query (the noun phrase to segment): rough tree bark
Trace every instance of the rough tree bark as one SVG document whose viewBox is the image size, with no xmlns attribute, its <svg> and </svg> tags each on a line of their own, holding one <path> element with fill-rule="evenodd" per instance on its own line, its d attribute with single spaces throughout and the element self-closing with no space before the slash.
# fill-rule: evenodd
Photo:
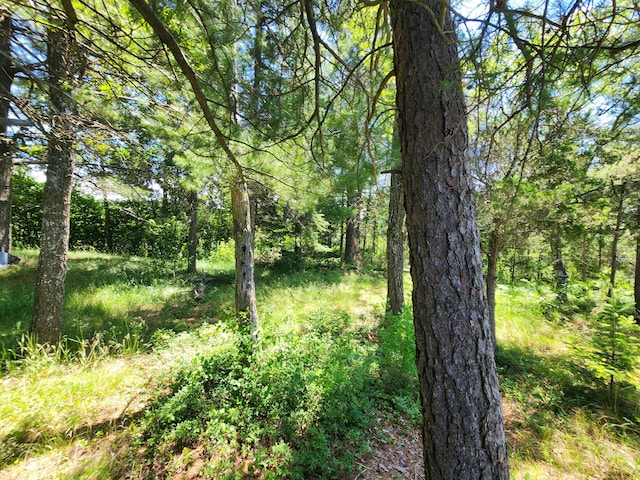
<svg viewBox="0 0 640 480">
<path fill-rule="evenodd" d="M 501 402 L 485 293 L 474 197 L 468 178 L 468 136 L 455 36 L 450 33 L 455 29 L 449 13 L 444 11 L 442 28 L 433 20 L 444 3 L 434 0 L 415 2 L 407 0 L 392 0 L 391 5 L 400 139 L 403 162 L 403 177 L 413 292 L 412 296 L 423 425 L 422 429 L 426 478 L 432 480 L 507 479 L 509 474 Z"/>
<path fill-rule="evenodd" d="M 403 229 L 405 212 L 404 209 L 404 199 L 402 189 L 402 173 L 399 171 L 390 171 L 391 177 L 388 220 L 387 239 L 387 308 L 392 314 L 397 315 L 403 311 L 404 303 L 403 272 L 404 258 L 404 240 Z"/>
<path fill-rule="evenodd" d="M 73 111 L 73 103 L 69 81 L 69 63 L 71 41 L 70 36 L 64 27 L 57 26 L 54 21 L 48 32 L 47 43 L 47 69 L 49 85 L 49 99 L 51 110 L 51 128 L 48 134 L 47 166 L 45 186 L 43 193 L 43 214 L 41 240 L 33 313 L 29 332 L 42 344 L 54 344 L 59 341 L 61 333 L 70 223 L 70 198 L 72 189 L 73 159 L 72 151 L 74 139 L 71 118 Z"/>
<path fill-rule="evenodd" d="M 6 123 L 0 123 L 0 252 L 11 252 L 11 180 L 13 171 L 12 148 L 12 143 L 8 135 Z M 12 15 L 5 7 L 0 7 L 0 118 L 7 118 L 9 113 L 11 84 L 16 73 L 13 67 L 11 57 Z"/>
<path fill-rule="evenodd" d="M 241 317 L 246 316 L 254 340 L 258 340 L 258 316 L 256 302 L 254 274 L 254 232 L 251 219 L 251 209 L 249 192 L 246 183 L 239 181 L 232 188 L 232 209 L 234 225 L 235 251 L 236 266 L 235 273 L 235 293 L 236 315 Z"/>
</svg>

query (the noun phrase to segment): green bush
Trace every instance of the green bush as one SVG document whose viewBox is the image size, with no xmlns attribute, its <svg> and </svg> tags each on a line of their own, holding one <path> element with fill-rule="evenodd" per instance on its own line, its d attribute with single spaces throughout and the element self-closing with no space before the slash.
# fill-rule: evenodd
<svg viewBox="0 0 640 480">
<path fill-rule="evenodd" d="M 413 318 L 410 309 L 406 308 L 402 314 L 395 316 L 388 313 L 379 331 L 380 343 L 380 378 L 381 390 L 394 409 L 409 415 L 411 419 L 417 422 L 421 419 L 418 394 L 418 378 L 415 360 L 415 348 Z"/>
<path fill-rule="evenodd" d="M 153 447 L 151 454 L 158 460 L 168 451 L 177 451 L 202 441 L 212 453 L 230 448 L 238 452 L 258 452 L 254 461 L 256 466 L 281 478 L 302 479 L 312 477 L 335 478 L 343 471 L 353 468 L 354 453 L 347 446 L 357 445 L 373 412 L 371 393 L 373 352 L 366 349 L 354 335 L 336 331 L 332 325 L 342 323 L 342 316 L 327 313 L 329 329 L 313 329 L 301 336 L 290 334 L 275 338 L 264 338 L 258 348 L 245 344 L 247 335 L 238 335 L 236 344 L 222 352 L 200 357 L 178 374 L 168 393 L 156 401 L 145 422 L 147 441 Z"/>
</svg>

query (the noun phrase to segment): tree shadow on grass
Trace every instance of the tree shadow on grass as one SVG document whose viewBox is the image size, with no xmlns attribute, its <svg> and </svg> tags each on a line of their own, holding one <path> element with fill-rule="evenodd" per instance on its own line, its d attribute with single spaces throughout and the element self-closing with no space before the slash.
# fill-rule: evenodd
<svg viewBox="0 0 640 480">
<path fill-rule="evenodd" d="M 188 282 L 186 275 L 178 277 L 172 272 L 160 269 L 151 260 L 134 257 L 120 257 L 95 254 L 91 257 L 71 258 L 67 275 L 62 336 L 76 340 L 93 338 L 97 334 L 120 343 L 126 335 L 138 334 L 144 342 L 159 328 L 181 331 L 215 319 L 221 310 L 217 306 L 233 300 L 232 277 L 227 273 L 219 274 L 207 297 L 198 302 L 194 301 L 192 292 L 193 284 Z M 20 340 L 30 325 L 36 277 L 36 264 L 28 263 L 0 272 L 0 350 L 6 355 L 18 349 Z M 124 306 L 114 306 L 123 300 Z"/>
<path fill-rule="evenodd" d="M 541 442 L 548 440 L 555 429 L 580 412 L 608 426 L 610 431 L 616 432 L 616 426 L 620 427 L 621 436 L 630 429 L 640 436 L 640 422 L 637 417 L 638 401 L 627 401 L 620 399 L 614 404 L 605 385 L 569 355 L 539 355 L 521 347 L 499 346 L 496 356 L 496 361 L 505 402 L 505 416 L 510 446 L 526 452 L 535 459 L 542 459 L 544 455 L 540 450 Z M 626 385 L 633 391 L 629 398 L 638 398 L 634 386 Z"/>
<path fill-rule="evenodd" d="M 172 271 L 153 259 L 95 254 L 91 256 L 71 257 L 67 274 L 63 328 L 63 335 L 72 338 L 91 338 L 97 333 L 108 334 L 118 341 L 134 330 L 148 341 L 157 329 L 185 331 L 205 323 L 212 323 L 234 316 L 234 271 L 217 271 L 211 274 L 206 272 L 196 275 Z M 6 351 L 15 350 L 21 337 L 26 333 L 31 320 L 37 265 L 31 261 L 0 272 L 0 348 Z M 272 289 L 285 287 L 292 288 L 314 284 L 320 287 L 341 282 L 341 273 L 337 271 L 283 274 L 261 267 L 256 273 L 259 291 L 266 292 Z M 131 295 L 131 308 L 114 310 L 111 305 L 103 305 L 105 292 L 117 299 Z M 148 293 L 170 287 L 176 291 L 170 295 L 156 296 Z M 195 288 L 202 279 L 206 279 L 206 288 L 202 295 L 196 295 Z M 149 294 L 146 300 L 143 294 Z"/>
<path fill-rule="evenodd" d="M 248 456 L 255 466 L 295 478 L 333 478 L 344 468 L 351 466 L 374 408 L 374 402 L 396 400 L 402 404 L 400 396 L 380 394 L 379 378 L 397 378 L 395 374 L 382 375 L 376 365 L 382 363 L 376 350 L 357 329 L 349 332 L 351 319 L 347 313 L 328 310 L 311 313 L 300 335 L 288 334 L 265 340 L 257 351 L 240 344 L 219 355 L 200 358 L 182 372 L 175 384 L 160 392 L 158 400 L 145 411 L 144 417 L 152 421 L 148 435 L 155 445 L 186 446 L 195 440 L 210 457 L 215 456 L 221 439 L 242 455 L 250 448 Z M 191 276 L 152 270 L 146 260 L 108 257 L 76 258 L 70 261 L 64 327 L 65 336 L 89 338 L 99 332 L 112 334 L 112 340 L 119 341 L 140 322 L 148 339 L 156 329 L 188 330 L 203 322 L 213 323 L 221 318 L 233 329 L 233 272 L 219 272 L 208 277 L 208 290 L 199 300 L 193 297 Z M 260 268 L 258 272 L 258 288 L 264 291 L 310 286 L 318 289 L 341 282 L 342 273 L 336 271 L 283 274 Z M 12 445 L 2 462 L 13 462 L 27 451 L 43 449 L 53 442 L 64 443 L 66 432 L 51 432 L 36 438 L 26 428 L 18 427 L 4 437 L 1 442 Z M 22 332 L 15 332 L 14 341 L 28 327 L 35 277 L 35 265 L 0 278 L 0 293 L 16 293 L 16 284 L 32 295 L 21 303 L 25 322 Z M 119 296 L 142 296 L 147 290 L 173 285 L 173 293 L 151 299 L 115 313 L 109 304 L 94 298 L 104 289 Z M 93 439 L 104 425 L 98 424 L 74 430 L 73 438 Z M 120 418 L 108 422 L 116 428 L 122 428 L 126 422 Z"/>
<path fill-rule="evenodd" d="M 129 425 L 139 420 L 144 412 L 141 404 L 127 409 L 121 410 L 107 417 L 102 418 L 90 424 L 74 425 L 73 428 L 55 429 L 48 425 L 39 425 L 27 418 L 11 431 L 0 437 L 0 471 L 13 464 L 17 464 L 21 461 L 57 450 L 61 450 L 77 442 L 87 442 L 112 436 L 121 437 Z M 123 441 L 122 437 L 117 441 Z"/>
</svg>

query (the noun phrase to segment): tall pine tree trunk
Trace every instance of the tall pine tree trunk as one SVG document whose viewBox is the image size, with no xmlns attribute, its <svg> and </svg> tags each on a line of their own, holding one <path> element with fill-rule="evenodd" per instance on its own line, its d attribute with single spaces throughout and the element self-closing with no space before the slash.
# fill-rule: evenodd
<svg viewBox="0 0 640 480">
<path fill-rule="evenodd" d="M 345 220 L 341 214 L 340 223 L 340 249 L 339 249 L 341 261 L 344 261 L 345 241 Z M 346 208 L 344 194 L 341 197 L 341 210 L 344 211 L 345 206 Z"/>
<path fill-rule="evenodd" d="M 400 141 L 403 160 L 403 177 L 413 290 L 412 296 L 423 425 L 422 429 L 426 478 L 430 480 L 503 480 L 509 476 L 500 394 L 485 292 L 474 196 L 468 181 L 467 124 L 455 35 L 442 33 L 455 31 L 448 12 L 442 29 L 434 23 L 433 12 L 439 12 L 443 4 L 437 0 L 426 0 L 424 4 L 405 0 L 392 0 L 394 57 L 396 78 Z"/>
<path fill-rule="evenodd" d="M 11 182 L 13 170 L 12 149 L 12 143 L 8 135 L 6 123 L 0 123 L 0 252 L 11 252 Z M 0 118 L 7 118 L 9 114 L 10 96 L 11 87 L 15 73 L 12 63 L 11 56 L 12 15 L 5 7 L 0 7 Z"/>
<path fill-rule="evenodd" d="M 562 246 L 560 238 L 558 234 L 554 233 L 550 241 L 553 259 L 552 261 L 556 277 L 556 281 L 557 297 L 559 301 L 563 302 L 567 300 L 567 295 L 566 290 L 568 283 L 569 277 L 567 273 L 562 254 Z"/>
<path fill-rule="evenodd" d="M 616 221 L 611 248 L 610 267 L 609 289 L 607 294 L 610 298 L 613 294 L 613 290 L 615 287 L 615 283 L 617 271 L 617 264 L 618 262 L 617 257 L 618 245 L 621 234 L 621 228 L 625 191 L 626 189 L 623 183 L 618 194 L 618 202 L 616 216 Z"/>
<path fill-rule="evenodd" d="M 581 249 L 581 254 L 580 273 L 582 282 L 587 282 L 587 272 L 589 256 L 588 255 L 588 234 L 586 231 L 583 235 Z"/>
<path fill-rule="evenodd" d="M 387 237 L 387 295 L 388 303 L 387 308 L 392 314 L 397 315 L 403 311 L 404 303 L 403 270 L 404 260 L 404 240 L 403 229 L 405 212 L 404 209 L 404 199 L 402 189 L 402 175 L 401 171 L 391 171 L 391 180 L 389 200 L 389 205 Z"/>
<path fill-rule="evenodd" d="M 47 40 L 47 70 L 50 89 L 49 96 L 51 111 L 51 127 L 48 138 L 46 182 L 43 193 L 43 216 L 39 262 L 38 267 L 32 321 L 29 332 L 42 344 L 54 344 L 58 342 L 61 334 L 70 223 L 70 199 L 72 188 L 73 162 L 72 150 L 74 141 L 73 136 L 72 117 L 73 103 L 68 78 L 69 73 L 70 37 L 64 27 L 56 27 L 55 23 L 49 28 Z"/>
<path fill-rule="evenodd" d="M 236 314 L 241 317 L 245 316 L 252 333 L 254 340 L 258 340 L 258 316 L 256 302 L 254 271 L 254 232 L 251 217 L 251 208 L 249 192 L 246 183 L 239 181 L 232 188 L 232 210 L 234 226 L 235 250 L 236 267 L 235 272 L 235 292 Z"/>
</svg>

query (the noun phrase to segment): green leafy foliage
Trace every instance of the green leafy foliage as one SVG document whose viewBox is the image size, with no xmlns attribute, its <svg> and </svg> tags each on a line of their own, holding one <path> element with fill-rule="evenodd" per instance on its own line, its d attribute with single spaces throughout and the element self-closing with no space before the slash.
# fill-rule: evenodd
<svg viewBox="0 0 640 480">
<path fill-rule="evenodd" d="M 348 471 L 366 459 L 366 441 L 383 434 L 380 425 L 417 425 L 420 414 L 414 356 L 413 325 L 410 312 L 397 317 L 382 318 L 384 281 L 381 277 L 312 270 L 287 274 L 259 268 L 262 340 L 255 348 L 233 318 L 233 274 L 219 272 L 202 299 L 192 300 L 189 285 L 162 264 L 149 259 L 107 255 L 90 252 L 71 252 L 65 335 L 72 338 L 56 350 L 45 350 L 21 338 L 28 318 L 37 251 L 18 251 L 25 263 L 0 270 L 0 341 L 17 354 L 2 356 L 0 399 L 0 476 L 25 479 L 35 464 L 50 477 L 87 478 L 174 478 L 196 470 L 203 479 L 263 478 L 267 479 L 348 478 Z M 588 305 L 599 299 L 600 290 L 586 286 L 569 288 L 567 314 L 562 321 L 549 321 L 542 313 L 554 295 L 550 286 L 529 282 L 511 286 L 499 285 L 497 306 L 498 364 L 509 443 L 512 478 L 560 478 L 566 476 L 597 479 L 604 472 L 612 478 L 635 478 L 639 456 L 638 375 L 629 371 L 614 409 L 605 380 L 566 343 L 590 344 L 593 332 Z M 617 312 L 625 317 L 630 311 L 620 308 Z"/>
<path fill-rule="evenodd" d="M 303 337 L 290 333 L 280 337 L 263 339 L 261 345 L 255 349 L 245 343 L 247 335 L 238 334 L 236 343 L 224 352 L 197 358 L 195 362 L 180 371 L 167 394 L 158 399 L 145 420 L 148 443 L 155 446 L 152 452 L 154 460 L 162 462 L 167 451 L 177 451 L 203 441 L 212 453 L 228 447 L 238 452 L 257 451 L 256 457 L 263 459 L 254 467 L 279 475 L 275 478 L 335 478 L 340 472 L 352 468 L 354 457 L 352 447 L 361 441 L 363 429 L 371 420 L 374 353 L 352 334 L 344 334 L 344 323 L 349 318 L 327 312 L 313 314 L 312 327 Z"/>
<path fill-rule="evenodd" d="M 417 396 L 418 389 L 415 353 L 414 330 L 412 312 L 407 307 L 404 312 L 397 316 L 388 313 L 379 331 L 381 349 L 380 353 L 381 389 L 385 396 L 396 409 L 403 412 L 416 422 L 420 422 L 419 400 Z"/>
<path fill-rule="evenodd" d="M 616 385 L 630 380 L 629 374 L 633 373 L 636 368 L 640 367 L 640 327 L 636 323 L 634 317 L 635 307 L 633 303 L 615 298 L 607 298 L 605 303 L 594 310 L 590 324 L 589 342 L 580 354 L 585 360 L 586 364 L 601 381 L 608 382 L 613 394 Z"/>
<path fill-rule="evenodd" d="M 77 189 L 72 192 L 70 215 L 70 235 L 69 244 L 72 249 L 91 249 L 103 252 L 107 250 L 107 232 L 110 236 L 113 246 L 113 253 L 146 256 L 154 258 L 178 260 L 186 255 L 186 241 L 188 233 L 188 219 L 178 199 L 170 205 L 154 199 L 108 201 L 110 220 L 108 232 L 105 220 L 105 203 Z M 39 246 L 42 215 L 42 198 L 43 184 L 18 170 L 13 177 L 12 216 L 13 237 L 15 245 L 25 249 Z M 229 239 L 231 235 L 230 214 L 223 205 L 204 210 L 198 227 L 199 235 L 199 253 L 201 258 L 212 254 L 221 242 Z"/>
<path fill-rule="evenodd" d="M 12 180 L 12 230 L 13 240 L 16 245 L 24 247 L 32 247 L 38 245 L 40 240 L 40 228 L 42 220 L 42 208 L 41 201 L 44 184 L 37 182 L 19 170 L 14 173 Z"/>
</svg>

